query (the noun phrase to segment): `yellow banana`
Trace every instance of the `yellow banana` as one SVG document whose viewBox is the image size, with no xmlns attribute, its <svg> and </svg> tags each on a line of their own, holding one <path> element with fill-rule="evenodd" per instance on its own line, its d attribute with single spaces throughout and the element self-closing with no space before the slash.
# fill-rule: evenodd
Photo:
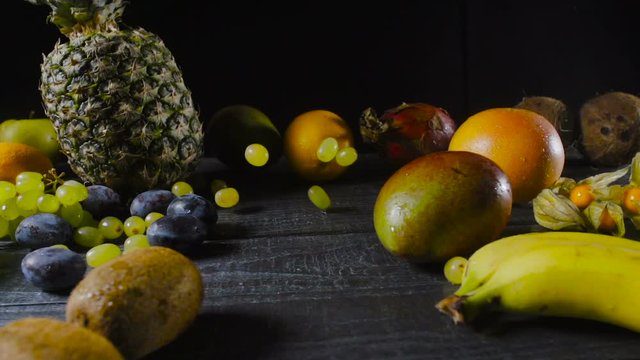
<svg viewBox="0 0 640 360">
<path fill-rule="evenodd" d="M 577 232 L 547 232 L 517 235 L 494 241 L 475 252 L 469 259 L 460 288 L 452 295 L 439 302 L 436 306 L 439 310 L 450 315 L 458 323 L 470 320 L 487 307 L 496 306 L 503 311 L 544 315 L 573 317 L 596 320 L 620 326 L 640 332 L 640 313 L 636 310 L 640 305 L 640 243 L 632 240 L 611 236 Z"/>
</svg>

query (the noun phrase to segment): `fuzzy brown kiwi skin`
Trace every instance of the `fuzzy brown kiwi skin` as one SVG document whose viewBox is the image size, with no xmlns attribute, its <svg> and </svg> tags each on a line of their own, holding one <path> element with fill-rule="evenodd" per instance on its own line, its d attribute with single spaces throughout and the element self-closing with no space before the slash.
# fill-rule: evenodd
<svg viewBox="0 0 640 360">
<path fill-rule="evenodd" d="M 94 269 L 75 287 L 68 299 L 66 310 L 66 318 L 68 322 L 78 324 L 103 335 L 113 343 L 127 359 L 138 359 L 170 343 L 190 325 L 197 315 L 203 299 L 203 288 L 200 272 L 190 260 L 176 251 L 162 247 L 152 247 L 133 251 Z"/>
<path fill-rule="evenodd" d="M 11 322 L 0 329 L 0 358 L 7 359 L 58 360 L 123 360 L 122 356 L 118 351 L 106 338 L 83 327 L 50 318 L 28 317 Z"/>
<path fill-rule="evenodd" d="M 582 105 L 580 112 L 581 140 L 581 150 L 593 165 L 605 167 L 615 167 L 629 163 L 640 147 L 640 98 L 634 95 L 622 92 L 611 92 L 591 98 Z"/>
<path fill-rule="evenodd" d="M 572 145 L 576 139 L 575 122 L 570 113 L 565 103 L 558 99 L 546 96 L 531 96 L 529 97 L 525 97 L 514 107 L 529 110 L 535 112 L 544 117 L 554 126 L 560 136 L 565 149 Z"/>
</svg>

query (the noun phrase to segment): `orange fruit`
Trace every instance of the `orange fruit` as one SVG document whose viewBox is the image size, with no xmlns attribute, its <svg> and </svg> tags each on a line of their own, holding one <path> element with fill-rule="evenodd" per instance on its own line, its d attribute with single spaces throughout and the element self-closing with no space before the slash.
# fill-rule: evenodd
<svg viewBox="0 0 640 360">
<path fill-rule="evenodd" d="M 512 186 L 513 198 L 514 203 L 522 203 L 530 201 L 542 190 L 552 185 L 561 175 L 564 165 L 565 155 L 561 138 L 551 123 L 542 116 L 532 111 L 512 108 L 492 108 L 478 113 L 468 118 L 453 135 L 448 150 L 474 152 L 493 160 L 505 172 Z"/>
<path fill-rule="evenodd" d="M 319 182 L 333 180 L 346 171 L 347 167 L 340 166 L 334 161 L 324 162 L 318 159 L 317 150 L 324 139 L 332 137 L 337 140 L 339 149 L 353 146 L 354 142 L 352 132 L 347 124 L 341 117 L 334 113 L 326 110 L 312 110 L 299 115 L 287 127 L 284 137 L 284 152 L 293 171 L 306 180 Z"/>
<path fill-rule="evenodd" d="M 29 145 L 18 143 L 0 143 L 0 180 L 15 182 L 15 179 L 18 174 L 25 171 L 32 171 L 41 173 L 45 173 L 54 167 L 52 163 L 45 153 L 34 147 Z"/>
</svg>

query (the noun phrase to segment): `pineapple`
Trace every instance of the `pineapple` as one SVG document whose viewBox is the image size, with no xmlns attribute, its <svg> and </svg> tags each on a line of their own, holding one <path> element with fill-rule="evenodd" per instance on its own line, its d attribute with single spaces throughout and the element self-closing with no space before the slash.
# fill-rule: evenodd
<svg viewBox="0 0 640 360">
<path fill-rule="evenodd" d="M 185 86 L 182 75 L 172 55 L 159 37 L 141 28 L 130 28 L 119 24 L 126 2 L 122 0 L 25 0 L 31 3 L 50 6 L 52 10 L 49 20 L 69 39 L 65 42 L 58 41 L 51 53 L 45 56 L 41 68 L 40 90 L 46 115 L 53 121 L 63 153 L 67 156 L 69 165 L 76 174 L 88 183 L 106 185 L 126 193 L 164 187 L 186 176 L 193 170 L 203 151 L 203 129 L 189 89 Z"/>
</svg>

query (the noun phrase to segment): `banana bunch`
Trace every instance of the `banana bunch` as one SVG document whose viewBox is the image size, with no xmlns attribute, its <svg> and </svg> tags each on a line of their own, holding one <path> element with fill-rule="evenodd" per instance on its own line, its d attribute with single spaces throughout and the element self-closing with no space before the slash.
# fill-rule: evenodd
<svg viewBox="0 0 640 360">
<path fill-rule="evenodd" d="M 470 321 L 480 312 L 492 308 L 507 312 L 589 319 L 604 322 L 640 332 L 640 280 L 640 242 L 608 235 L 578 232 L 543 232 L 517 235 L 499 239 L 477 250 L 468 260 L 460 287 L 454 294 L 440 301 L 436 306 L 438 310 L 451 316 L 456 324 Z"/>
</svg>

